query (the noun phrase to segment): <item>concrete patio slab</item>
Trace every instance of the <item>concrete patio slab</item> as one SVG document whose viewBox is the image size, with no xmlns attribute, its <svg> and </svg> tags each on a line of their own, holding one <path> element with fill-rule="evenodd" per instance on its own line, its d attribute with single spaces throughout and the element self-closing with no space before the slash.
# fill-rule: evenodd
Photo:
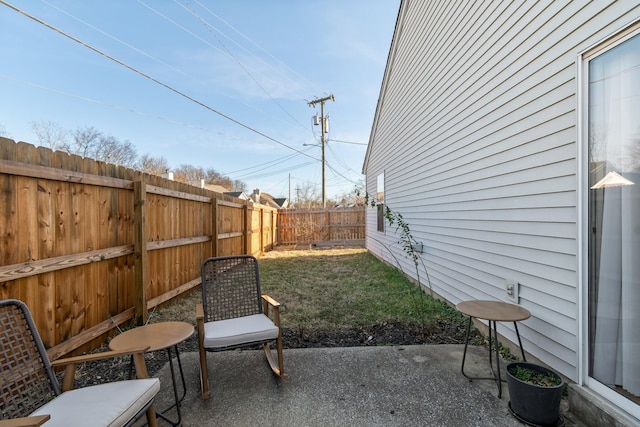
<svg viewBox="0 0 640 427">
<path fill-rule="evenodd" d="M 408 346 L 296 349 L 285 350 L 285 369 L 290 374 L 287 380 L 279 380 L 271 374 L 262 351 L 235 351 L 207 354 L 212 398 L 204 402 L 200 396 L 198 353 L 181 353 L 187 385 L 187 395 L 181 407 L 183 426 L 435 426 L 522 426 L 510 413 L 508 390 L 504 382 L 502 399 L 497 399 L 497 387 L 493 381 L 481 380 L 469 381 L 460 373 L 463 345 L 415 345 Z M 489 375 L 488 354 L 486 348 L 469 346 L 465 371 L 471 375 Z M 156 400 L 157 409 L 165 408 L 173 402 L 169 364 L 156 374 L 161 379 L 162 389 Z M 175 419 L 176 413 L 174 408 L 166 414 Z M 168 425 L 164 420 L 159 420 L 160 425 Z"/>
</svg>

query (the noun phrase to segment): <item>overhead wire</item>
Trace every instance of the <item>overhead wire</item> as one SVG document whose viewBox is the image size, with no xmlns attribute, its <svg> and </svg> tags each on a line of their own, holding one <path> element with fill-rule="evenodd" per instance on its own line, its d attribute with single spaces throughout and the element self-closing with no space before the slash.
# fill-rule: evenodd
<svg viewBox="0 0 640 427">
<path fill-rule="evenodd" d="M 90 28 L 100 33 L 146 57 L 163 65 L 174 71 L 179 73 L 197 82 L 203 83 L 199 79 L 185 72 L 138 48 L 93 25 L 87 22 L 65 10 L 45 0 L 40 0 L 45 4 Z M 53 91 L 68 96 L 94 103 L 101 104 L 123 110 L 128 111 L 145 116 L 156 118 L 171 123 L 178 124 L 197 129 L 214 132 L 224 136 L 223 133 L 214 131 L 201 127 L 182 122 L 177 121 L 141 112 L 125 107 L 110 104 L 100 101 L 54 89 L 44 87 L 40 85 L 27 82 L 22 82 L 32 86 Z M 151 10 L 167 19 L 171 22 L 177 25 L 174 21 L 142 2 L 139 2 Z M 183 27 L 179 27 L 184 30 L 189 31 Z M 13 80 L 19 81 L 17 78 Z"/>
<path fill-rule="evenodd" d="M 246 167 L 246 168 L 239 169 L 234 171 L 226 172 L 228 174 L 234 174 L 242 172 L 249 170 L 255 170 L 255 169 L 278 164 L 283 163 L 294 158 L 300 154 L 294 153 L 284 157 L 276 159 L 263 163 Z"/>
<path fill-rule="evenodd" d="M 331 141 L 336 142 L 349 144 L 366 146 L 368 145 L 367 143 L 363 143 L 348 141 L 341 140 L 335 139 L 329 139 L 326 141 Z"/>
<path fill-rule="evenodd" d="M 235 60 L 235 58 L 225 46 L 221 43 L 225 49 L 223 50 L 179 23 L 170 17 L 148 4 L 141 0 L 137 0 L 138 3 L 164 19 L 170 23 L 201 42 L 225 55 L 230 57 Z M 191 13 L 186 7 L 174 0 L 179 6 Z M 264 89 L 254 78 L 254 81 L 263 91 Z M 244 103 L 243 104 L 248 107 L 260 111 L 254 107 Z M 282 120 L 281 120 L 284 123 L 291 124 Z M 246 73 L 250 75 L 247 69 Z M 280 120 L 278 117 L 276 119 Z"/>
<path fill-rule="evenodd" d="M 159 80 L 144 72 L 118 59 L 95 47 L 55 27 L 4 0 L 0 0 L 0 3 L 36 22 L 73 41 L 95 52 L 137 74 L 204 108 L 237 125 L 261 136 L 286 148 L 304 155 L 313 159 L 318 160 L 304 152 L 288 145 L 258 130 L 253 128 L 226 114 Z"/>
<path fill-rule="evenodd" d="M 161 64 L 180 74 L 193 80 L 199 82 L 197 78 L 183 71 L 140 49 L 124 41 L 101 29 L 87 22 L 57 6 L 52 4 L 46 0 L 41 0 L 42 2 L 88 27 L 106 36 L 148 58 Z"/>
<path fill-rule="evenodd" d="M 249 37 L 247 36 L 229 23 L 200 2 L 199 0 L 194 0 L 197 4 L 217 19 L 223 23 L 250 43 L 270 57 L 279 63 L 306 82 L 315 87 L 313 92 L 322 92 L 322 90 L 312 82 L 307 79 L 302 75 L 285 63 L 280 60 Z M 272 68 L 270 64 L 266 63 L 265 64 L 279 73 L 279 70 L 273 67 Z"/>
<path fill-rule="evenodd" d="M 218 42 L 226 52 L 250 78 L 265 94 L 272 101 L 287 115 L 297 124 L 301 127 L 306 130 L 306 127 L 302 124 L 287 110 L 282 106 L 248 69 L 228 48 L 220 38 L 211 30 L 216 28 L 215 27 L 199 15 L 193 8 L 189 7 L 187 1 L 187 6 L 184 6 L 177 1 L 179 0 L 174 0 L 174 2 L 181 6 L 199 20 Z"/>
<path fill-rule="evenodd" d="M 310 161 L 311 162 L 302 163 L 297 165 L 291 166 L 287 166 L 287 168 L 274 171 L 262 172 L 251 174 L 242 175 L 237 178 L 240 179 L 259 178 L 261 177 L 273 175 L 280 173 L 298 169 L 304 167 L 314 164 L 316 162 Z"/>
<path fill-rule="evenodd" d="M 327 149 L 333 156 L 336 160 L 340 166 L 341 166 L 346 170 L 350 172 L 357 173 L 359 172 L 354 171 L 344 160 L 342 157 L 338 156 L 338 155 L 330 144 L 327 144 Z"/>
<path fill-rule="evenodd" d="M 174 124 L 176 124 L 190 128 L 197 129 L 225 136 L 227 136 L 223 133 L 212 129 L 206 128 L 189 123 L 152 114 L 137 110 L 131 108 L 109 103 L 73 93 L 31 82 L 4 75 L 0 75 L 0 78 L 13 81 L 22 84 L 30 86 L 80 100 L 87 102 L 105 106 L 119 110 L 136 114 L 142 116 L 152 118 Z M 293 154 L 294 156 L 299 154 Z"/>
<path fill-rule="evenodd" d="M 290 158 L 300 154 L 304 155 L 316 161 L 321 160 L 286 144 L 225 114 L 214 108 L 130 65 L 77 38 L 14 6 L 4 0 L 0 0 L 0 3 L 36 22 L 128 69 L 141 76 L 232 122 L 246 129 L 295 152 Z M 159 116 L 153 115 L 128 108 L 77 95 L 29 82 L 22 81 L 6 76 L 0 76 L 25 84 L 95 103 L 145 116 L 151 117 L 169 122 L 200 129 L 207 131 L 211 130 Z M 109 34 L 63 10 L 43 0 L 48 5 L 88 26 L 145 56 L 170 68 L 192 79 L 197 80 L 193 77 L 153 56 Z M 336 170 L 331 164 L 325 163 L 326 167 L 339 177 L 355 184 L 359 183 Z M 212 45 L 190 31 L 169 18 L 164 17 L 199 39 L 218 50 L 220 49 Z M 268 162 L 264 165 L 273 165 L 281 163 L 289 159 L 284 159 Z M 314 163 L 311 162 L 297 165 L 286 170 L 296 169 Z M 335 140 L 333 141 L 361 145 L 367 145 L 349 141 Z M 221 21 L 246 38 L 243 34 L 218 17 Z M 250 76 L 250 74 L 239 61 L 229 53 Z M 246 177 L 257 177 L 265 175 L 247 174 Z M 155 10 L 140 0 L 137 1 L 150 9 Z M 228 50 L 220 40 L 216 37 L 221 44 Z M 217 17 L 214 13 L 207 9 L 211 13 Z M 265 89 L 265 93 L 271 97 Z M 345 168 L 353 172 L 350 168 Z"/>
</svg>

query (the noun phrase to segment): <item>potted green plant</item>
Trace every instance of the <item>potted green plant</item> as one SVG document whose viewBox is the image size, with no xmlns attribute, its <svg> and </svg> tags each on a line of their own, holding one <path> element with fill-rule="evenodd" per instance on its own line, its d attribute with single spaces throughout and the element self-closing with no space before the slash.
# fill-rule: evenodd
<svg viewBox="0 0 640 427">
<path fill-rule="evenodd" d="M 514 362 L 508 364 L 506 369 L 507 375 L 507 383 L 510 399 L 509 406 L 514 415 L 522 421 L 535 425 L 544 426 L 555 426 L 559 418 L 559 411 L 564 385 L 564 381 L 560 375 L 552 370 L 536 364 L 525 362 Z"/>
</svg>

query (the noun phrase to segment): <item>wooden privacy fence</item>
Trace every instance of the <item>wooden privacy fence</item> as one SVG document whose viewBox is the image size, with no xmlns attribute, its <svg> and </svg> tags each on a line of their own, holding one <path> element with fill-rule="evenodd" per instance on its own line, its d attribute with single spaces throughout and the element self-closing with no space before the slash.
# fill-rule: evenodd
<svg viewBox="0 0 640 427">
<path fill-rule="evenodd" d="M 74 350 L 87 350 L 103 342 L 105 334 L 117 326 L 133 319 L 146 320 L 147 311 L 200 284 L 200 265 L 205 258 L 216 255 L 254 254 L 271 249 L 276 243 L 277 210 L 243 200 L 116 166 L 7 139 L 0 137 L 0 299 L 17 298 L 28 304 L 51 358 L 55 359 Z"/>
<path fill-rule="evenodd" d="M 362 206 L 357 207 L 324 209 L 294 209 L 280 210 L 277 223 L 278 235 L 277 239 L 278 243 L 283 245 L 292 244 L 301 244 L 317 242 L 342 241 L 347 242 L 365 239 L 365 219 L 366 207 Z"/>
</svg>

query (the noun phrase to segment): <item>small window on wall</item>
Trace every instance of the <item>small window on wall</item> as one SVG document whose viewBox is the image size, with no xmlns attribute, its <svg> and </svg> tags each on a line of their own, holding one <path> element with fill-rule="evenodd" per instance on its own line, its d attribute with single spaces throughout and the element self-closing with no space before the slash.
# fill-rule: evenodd
<svg viewBox="0 0 640 427">
<path fill-rule="evenodd" d="M 384 232 L 384 176 L 384 172 L 377 176 L 377 190 L 376 194 L 377 204 L 377 231 Z"/>
</svg>

